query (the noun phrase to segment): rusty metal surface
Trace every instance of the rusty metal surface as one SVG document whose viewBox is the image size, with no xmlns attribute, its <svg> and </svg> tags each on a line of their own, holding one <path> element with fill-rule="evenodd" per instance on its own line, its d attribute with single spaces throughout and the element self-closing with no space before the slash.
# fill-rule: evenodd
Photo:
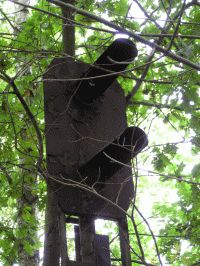
<svg viewBox="0 0 200 266">
<path fill-rule="evenodd" d="M 116 218 L 121 216 L 121 211 L 116 207 L 108 202 L 110 200 L 118 204 L 126 211 L 133 195 L 133 190 L 131 174 L 131 170 L 127 167 L 123 167 L 108 181 L 106 181 L 107 185 L 99 193 L 101 198 L 94 192 L 86 192 L 87 188 L 81 188 L 81 184 L 76 184 L 72 183 L 80 180 L 77 170 L 113 141 L 126 129 L 125 102 L 123 92 L 117 82 L 114 82 L 105 93 L 104 97 L 97 101 L 88 109 L 77 109 L 73 104 L 72 98 L 75 92 L 74 81 L 67 81 L 73 79 L 80 78 L 89 66 L 80 62 L 75 62 L 61 58 L 57 58 L 53 60 L 44 76 L 44 83 L 46 134 L 47 164 L 48 175 L 67 184 L 61 185 L 55 182 L 51 182 L 58 196 L 60 205 L 66 213 L 100 215 L 111 218 Z"/>
<path fill-rule="evenodd" d="M 98 215 L 113 218 L 118 218 L 122 215 L 118 207 L 114 207 L 115 203 L 126 211 L 133 195 L 133 188 L 131 174 L 131 169 L 128 167 L 123 167 L 106 182 L 106 186 L 99 191 L 100 196 L 94 191 L 87 192 L 87 187 L 81 188 L 80 177 L 78 173 L 78 169 L 94 157 L 98 153 L 115 140 L 126 128 L 125 103 L 124 94 L 118 83 L 114 82 L 106 91 L 103 97 L 96 101 L 88 108 L 79 109 L 73 102 L 73 98 L 76 88 L 74 79 L 80 78 L 89 66 L 80 62 L 75 62 L 61 58 L 56 58 L 52 62 L 44 76 L 44 94 L 46 131 L 47 168 L 49 176 L 60 181 L 66 185 L 58 184 L 52 180 L 51 183 L 58 196 L 60 204 L 65 213 L 79 214 Z"/>
<path fill-rule="evenodd" d="M 137 127 L 128 127 L 122 134 L 122 135 L 96 155 L 88 162 L 84 165 L 78 169 L 79 174 L 80 178 L 80 182 L 87 185 L 92 186 L 99 191 L 104 185 L 105 181 L 109 179 L 121 168 L 128 163 L 148 144 L 147 137 L 143 130 Z"/>
<path fill-rule="evenodd" d="M 123 92 L 117 82 L 114 82 L 105 93 L 104 97 L 97 101 L 88 109 L 80 109 L 73 105 L 72 97 L 77 88 L 72 86 L 76 83 L 66 81 L 70 79 L 80 78 L 89 66 L 82 63 L 69 61 L 63 58 L 59 59 L 58 58 L 53 60 L 44 76 L 44 95 L 46 130 L 46 139 L 47 159 L 48 169 L 51 174 L 56 175 L 73 173 L 81 166 L 88 161 L 101 150 L 110 143 L 125 130 L 126 126 L 125 109 L 125 101 Z M 48 79 L 66 79 L 65 82 L 61 81 L 48 81 Z"/>
<path fill-rule="evenodd" d="M 129 206 L 133 196 L 133 191 L 132 176 L 131 169 L 127 167 L 122 167 L 118 172 L 105 182 L 105 186 L 99 191 L 92 190 L 88 191 L 88 188 L 80 185 L 75 185 L 70 182 L 65 186 L 60 185 L 55 186 L 55 190 L 58 196 L 60 205 L 65 213 L 87 215 L 93 215 L 97 217 L 101 217 L 114 219 L 118 219 L 124 214 L 121 208 L 125 211 L 127 210 Z"/>
<path fill-rule="evenodd" d="M 79 103 L 85 104 L 87 105 L 92 103 L 94 99 L 96 99 L 102 95 L 113 82 L 114 82 L 121 71 L 125 70 L 129 62 L 133 61 L 137 54 L 137 49 L 135 45 L 132 41 L 123 38 L 119 38 L 114 41 L 104 52 L 97 60 L 89 69 L 84 75 L 83 78 L 90 77 L 90 79 L 86 79 L 81 81 L 77 86 L 78 88 L 75 97 Z"/>
</svg>

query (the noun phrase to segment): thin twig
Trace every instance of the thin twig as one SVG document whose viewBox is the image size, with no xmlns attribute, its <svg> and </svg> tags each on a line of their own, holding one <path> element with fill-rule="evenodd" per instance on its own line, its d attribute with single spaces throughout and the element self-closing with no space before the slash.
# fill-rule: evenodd
<svg viewBox="0 0 200 266">
<path fill-rule="evenodd" d="M 178 31 L 181 21 L 182 16 L 185 9 L 185 0 L 184 1 L 180 11 L 178 21 L 172 37 L 170 41 L 170 43 L 167 48 L 169 50 L 170 50 L 173 44 L 175 37 L 178 33 Z"/>
<path fill-rule="evenodd" d="M 4 12 L 1 8 L 0 11 L 5 18 L 9 24 L 13 29 L 15 31 L 19 31 L 19 29 L 13 25 L 13 24 L 6 14 Z"/>
<path fill-rule="evenodd" d="M 160 255 L 160 254 L 157 243 L 156 238 L 148 222 L 143 215 L 139 210 L 136 205 L 135 208 L 136 209 L 138 213 L 141 217 L 147 226 L 150 232 L 153 239 L 156 250 L 157 256 L 159 260 L 161 266 L 163 266 L 162 261 Z"/>
<path fill-rule="evenodd" d="M 184 111 L 184 108 L 177 106 L 175 106 L 167 104 L 158 103 L 154 103 L 143 101 L 132 101 L 131 104 L 134 105 L 141 105 L 149 107 L 161 108 L 166 109 L 164 108 L 168 109 L 172 109 L 180 111 Z M 195 107 L 197 108 L 193 108 L 192 111 L 196 111 L 200 110 L 200 107 Z"/>
</svg>

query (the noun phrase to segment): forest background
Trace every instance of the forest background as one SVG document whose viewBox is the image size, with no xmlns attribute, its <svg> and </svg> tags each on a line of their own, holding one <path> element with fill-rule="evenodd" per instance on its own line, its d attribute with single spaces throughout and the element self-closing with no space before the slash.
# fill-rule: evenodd
<svg viewBox="0 0 200 266">
<path fill-rule="evenodd" d="M 63 10 L 68 12 L 62 12 L 59 1 L 10 0 L 1 0 L 0 5 L 0 206 L 0 257 L 1 265 L 42 265 L 44 246 L 44 228 L 48 221 L 45 217 L 47 192 L 45 177 L 44 113 L 42 76 L 53 58 L 67 56 L 92 64 L 111 42 L 122 34 L 135 42 L 139 53 L 134 63 L 129 66 L 129 70 L 118 78 L 126 96 L 128 121 L 130 125 L 140 126 L 148 134 L 149 145 L 133 162 L 134 202 L 129 211 L 129 233 L 133 265 L 179 265 L 189 266 L 200 265 L 200 155 L 200 91 L 199 66 L 200 42 L 200 2 L 196 1 L 165 0 L 159 1 L 139 0 L 110 0 L 62 1 L 73 5 L 62 6 Z M 112 258 L 119 257 L 118 241 L 113 241 L 118 233 L 113 222 L 97 221 L 97 230 L 107 232 L 112 243 Z M 74 34 L 74 32 L 65 32 L 63 28 L 75 32 L 75 43 L 64 34 Z M 69 247 L 73 259 L 73 238 Z"/>
</svg>

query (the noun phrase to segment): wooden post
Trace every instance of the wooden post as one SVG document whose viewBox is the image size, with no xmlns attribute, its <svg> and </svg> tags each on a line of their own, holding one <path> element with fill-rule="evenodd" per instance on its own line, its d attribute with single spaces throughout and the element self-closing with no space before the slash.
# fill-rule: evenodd
<svg viewBox="0 0 200 266">
<path fill-rule="evenodd" d="M 81 218 L 80 216 L 80 231 L 81 249 L 82 265 L 85 266 L 95 266 L 96 264 L 95 252 L 94 247 L 95 232 L 94 221 L 92 218 L 86 216 L 82 216 Z"/>
<path fill-rule="evenodd" d="M 109 243 L 109 237 L 106 235 L 95 235 L 95 246 L 96 262 L 96 266 L 111 266 L 110 250 Z"/>
<path fill-rule="evenodd" d="M 74 19 L 74 12 L 73 10 L 66 7 L 62 7 L 62 11 L 63 15 L 66 19 L 66 20 L 63 25 L 63 49 L 65 53 L 71 56 L 74 56 L 75 54 L 75 34 Z M 75 0 L 62 0 L 62 1 L 73 5 L 75 4 Z"/>
<path fill-rule="evenodd" d="M 60 210 L 55 192 L 53 191 L 49 185 L 47 185 L 47 201 L 46 214 L 45 223 L 46 221 L 45 228 L 45 236 L 44 251 L 44 255 L 43 266 L 47 266 L 51 265 L 58 266 L 60 265 L 60 242 L 59 235 L 60 237 L 59 231 L 60 225 L 59 220 L 60 214 Z"/>
<path fill-rule="evenodd" d="M 75 225 L 74 227 L 75 239 L 75 244 L 76 260 L 77 262 L 81 262 L 81 252 L 80 237 L 80 229 L 79 225 Z"/>
<path fill-rule="evenodd" d="M 121 252 L 122 266 L 131 266 L 130 246 L 129 242 L 128 227 L 126 216 L 123 217 L 123 218 L 118 221 L 119 229 L 120 242 Z"/>
</svg>

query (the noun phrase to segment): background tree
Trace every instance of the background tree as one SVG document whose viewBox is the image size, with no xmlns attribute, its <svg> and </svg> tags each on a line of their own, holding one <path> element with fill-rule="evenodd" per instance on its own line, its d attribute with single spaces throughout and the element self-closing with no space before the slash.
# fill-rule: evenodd
<svg viewBox="0 0 200 266">
<path fill-rule="evenodd" d="M 144 265 L 159 265 L 167 263 L 171 265 L 199 265 L 200 217 L 199 195 L 200 189 L 200 170 L 199 157 L 200 145 L 199 62 L 199 22 L 200 14 L 198 1 L 161 1 L 157 3 L 148 0 L 134 1 L 121 0 L 117 1 L 78 1 L 74 7 L 73 2 L 64 3 L 59 1 L 40 1 L 36 2 L 2 0 L 0 4 L 0 106 L 0 183 L 0 258 L 3 265 L 27 265 L 35 255 L 42 243 L 39 244 L 39 235 L 43 234 L 46 196 L 45 155 L 43 151 L 44 127 L 42 76 L 51 60 L 56 56 L 69 56 L 91 64 L 113 40 L 117 34 L 125 34 L 136 42 L 139 52 L 137 59 L 119 79 L 126 94 L 129 123 L 133 125 L 140 125 L 149 135 L 149 146 L 133 163 L 135 190 L 135 197 L 129 213 L 130 221 L 130 235 L 133 265 L 137 262 Z M 153 198 L 154 202 L 151 213 L 143 207 Z M 73 25 L 76 30 L 76 42 L 74 48 L 72 38 L 67 38 L 73 31 Z M 19 19 L 25 11 L 27 19 L 19 26 Z M 47 207 L 46 231 L 50 222 L 50 212 Z M 117 257 L 118 251 L 115 247 L 113 257 Z M 18 4 L 22 9 L 14 10 Z M 35 259 L 31 265 L 38 265 Z M 67 27 L 62 31 L 63 23 Z M 65 41 L 63 46 L 62 33 Z M 72 12 L 73 17 L 67 17 Z M 22 249 L 23 257 L 19 254 Z M 24 255 L 28 260 L 23 260 Z"/>
</svg>

